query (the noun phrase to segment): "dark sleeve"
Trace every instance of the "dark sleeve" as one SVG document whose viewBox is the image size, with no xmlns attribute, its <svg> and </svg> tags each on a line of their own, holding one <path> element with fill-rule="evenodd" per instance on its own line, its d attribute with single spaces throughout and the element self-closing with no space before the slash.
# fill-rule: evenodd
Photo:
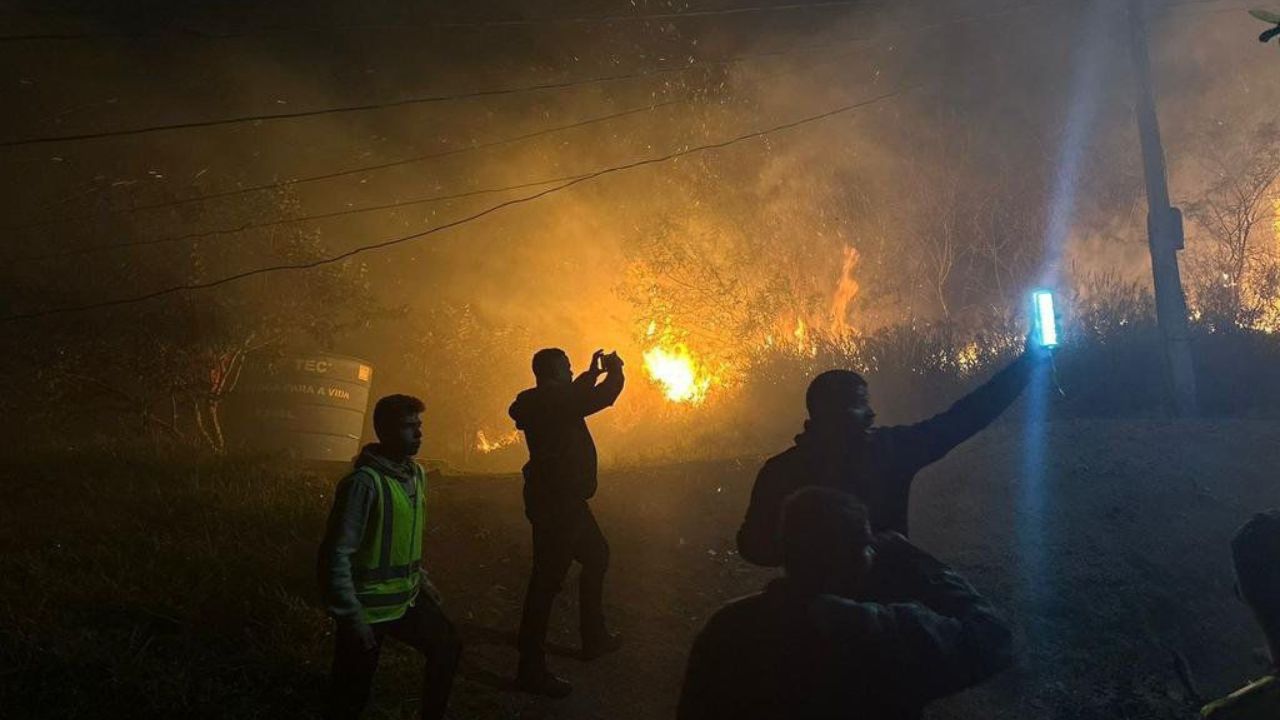
<svg viewBox="0 0 1280 720">
<path fill-rule="evenodd" d="M 621 368 L 605 374 L 604 380 L 596 385 L 595 380 L 599 377 L 589 372 L 583 373 L 573 382 L 573 393 L 576 413 L 583 417 L 589 416 L 613 405 L 623 389 L 625 378 Z"/>
<path fill-rule="evenodd" d="M 778 535 L 782 505 L 791 490 L 787 475 L 775 459 L 766 462 L 758 474 L 744 520 L 737 534 L 738 551 L 741 557 L 752 564 L 768 567 L 776 567 L 782 565 L 782 554 Z"/>
<path fill-rule="evenodd" d="M 336 618 L 356 616 L 361 608 L 356 595 L 352 564 L 352 557 L 360 547 L 368 520 L 376 501 L 376 492 L 371 479 L 364 472 L 356 472 L 343 479 L 337 487 L 320 552 L 320 582 L 325 604 L 330 615 Z"/>
<path fill-rule="evenodd" d="M 713 680 L 720 668 L 713 652 L 714 645 L 709 638 L 711 627 L 709 623 L 696 637 L 692 646 L 680 695 L 677 713 L 677 720 L 704 720 L 718 717 L 715 711 L 715 693 L 713 689 Z"/>
<path fill-rule="evenodd" d="M 927 701 L 949 695 L 978 684 L 1012 664 L 1012 633 L 993 606 L 956 572 L 899 536 L 879 550 L 876 563 L 887 566 L 902 585 L 898 592 L 913 596 L 914 602 L 875 606 L 876 624 L 875 643 L 887 660 L 883 681 L 892 684 L 899 697 Z"/>
<path fill-rule="evenodd" d="M 914 425 L 886 428 L 880 432 L 890 451 L 893 462 L 910 472 L 920 469 L 942 458 L 953 449 L 988 426 L 1015 401 L 1030 380 L 1033 359 L 1025 354 L 998 372 L 984 384 L 961 399 L 944 412 Z"/>
<path fill-rule="evenodd" d="M 508 407 L 508 415 L 514 423 L 517 429 L 522 431 L 526 430 L 526 423 L 524 419 L 523 414 L 520 410 L 521 404 L 519 398 Z"/>
</svg>

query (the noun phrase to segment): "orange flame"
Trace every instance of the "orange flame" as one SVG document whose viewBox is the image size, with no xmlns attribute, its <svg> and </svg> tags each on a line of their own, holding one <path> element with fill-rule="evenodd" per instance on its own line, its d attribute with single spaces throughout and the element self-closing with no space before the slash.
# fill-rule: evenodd
<svg viewBox="0 0 1280 720">
<path fill-rule="evenodd" d="M 480 452 L 487 454 L 511 445 L 516 444 L 520 441 L 520 436 L 519 431 L 514 430 L 490 440 L 482 430 L 476 431 L 476 438 L 475 449 Z"/>
<path fill-rule="evenodd" d="M 851 246 L 846 246 L 843 250 L 843 258 L 840 278 L 833 296 L 831 310 L 831 330 L 838 335 L 846 335 L 849 330 L 848 318 L 849 306 L 856 296 L 859 290 L 859 285 L 853 276 L 860 258 L 858 251 Z"/>
<path fill-rule="evenodd" d="M 643 358 L 646 371 L 649 376 L 661 389 L 665 397 L 670 401 L 678 403 L 700 404 L 705 401 L 708 392 L 717 379 L 689 349 L 684 343 L 676 343 L 668 347 L 656 346 L 644 352 Z"/>
<path fill-rule="evenodd" d="M 955 352 L 954 362 L 961 375 L 967 376 L 977 370 L 983 358 L 980 348 L 976 342 L 970 342 Z"/>
</svg>

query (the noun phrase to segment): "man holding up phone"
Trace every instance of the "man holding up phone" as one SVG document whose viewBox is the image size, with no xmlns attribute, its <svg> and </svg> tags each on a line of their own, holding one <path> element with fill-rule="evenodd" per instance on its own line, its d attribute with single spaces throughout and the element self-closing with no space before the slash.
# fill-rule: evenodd
<svg viewBox="0 0 1280 720">
<path fill-rule="evenodd" d="M 589 660 L 619 649 L 620 639 L 607 631 L 603 614 L 603 585 L 609 557 L 609 547 L 587 502 L 597 489 L 597 452 L 585 418 L 614 404 L 624 385 L 623 360 L 615 353 L 594 352 L 589 369 L 574 378 L 568 355 L 557 347 L 538 351 L 531 362 L 537 385 L 520 393 L 508 412 L 524 435 L 530 456 L 523 470 L 526 515 L 532 524 L 533 565 L 524 605 L 518 642 L 520 657 L 517 685 L 524 691 L 560 698 L 569 694 L 573 686 L 547 669 L 544 646 L 553 602 L 574 559 L 581 563 L 580 600 L 581 658 Z"/>
</svg>

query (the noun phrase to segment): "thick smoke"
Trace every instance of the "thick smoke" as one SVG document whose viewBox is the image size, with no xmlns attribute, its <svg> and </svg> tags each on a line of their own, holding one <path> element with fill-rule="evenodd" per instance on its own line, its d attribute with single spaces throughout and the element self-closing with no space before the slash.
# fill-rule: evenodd
<svg viewBox="0 0 1280 720">
<path fill-rule="evenodd" d="M 1045 260 L 1044 241 L 1081 47 L 1097 54 L 1096 113 L 1083 146 L 1075 210 L 1069 219 L 1063 268 L 1072 279 L 1104 273 L 1146 285 L 1145 208 L 1132 113 L 1132 81 L 1122 3 L 1036 5 L 990 2 L 903 2 L 667 21 L 432 29 L 426 21 L 463 16 L 454 6 L 422 9 L 401 4 L 246 3 L 235 13 L 210 14 L 194 4 L 156 3 L 107 16 L 93 3 L 33 4 L 13 15 L 13 31 L 137 36 L 8 44 L 5 137 L 77 132 L 537 84 L 690 65 L 688 72 L 392 109 L 7 150 L 6 215 L 18 224 L 54 216 L 63 223 L 10 233 L 11 255 L 238 227 L 248 223 L 567 177 L 713 143 L 899 90 L 903 93 L 858 110 L 748 141 L 602 177 L 452 229 L 350 261 L 375 319 L 319 348 L 369 358 L 376 368 L 376 392 L 419 392 L 432 408 L 430 451 L 459 461 L 475 435 L 506 436 L 505 400 L 531 381 L 526 360 L 540 346 L 563 346 L 580 366 L 596 347 L 616 348 L 627 358 L 631 387 L 616 411 L 600 420 L 602 439 L 626 436 L 633 446 L 605 453 L 612 460 L 643 459 L 677 442 L 701 409 L 672 405 L 644 375 L 642 354 L 660 341 L 681 342 L 725 378 L 724 395 L 760 348 L 805 341 L 806 332 L 867 332 L 908 321 L 975 322 L 995 309 L 1017 307 Z M 297 237 L 309 238 L 308 252 L 334 253 L 447 223 L 543 188 L 537 187 L 13 267 L 15 310 L 120 295 L 269 264 Z M 1249 41 L 1255 28 L 1244 14 L 1180 7 L 1154 12 L 1151 44 L 1175 198 L 1193 198 L 1207 178 L 1196 161 L 1214 128 L 1242 137 L 1273 111 L 1280 86 L 1272 55 Z M 132 206 L 466 147 L 632 108 L 680 100 L 652 111 L 425 162 L 176 208 L 120 214 Z M 617 6 L 509 3 L 485 9 L 497 18 L 685 10 L 657 2 Z M 195 294 L 193 302 L 249 314 L 271 286 L 239 284 Z M 798 401 L 751 411 L 795 427 L 801 417 Z M 713 416 L 729 426 L 741 416 Z"/>
</svg>

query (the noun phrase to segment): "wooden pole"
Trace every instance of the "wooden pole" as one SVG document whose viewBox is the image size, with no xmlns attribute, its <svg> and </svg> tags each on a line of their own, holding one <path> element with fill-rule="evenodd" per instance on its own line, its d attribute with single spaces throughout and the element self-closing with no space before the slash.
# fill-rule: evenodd
<svg viewBox="0 0 1280 720">
<path fill-rule="evenodd" d="M 1151 79 L 1146 26 L 1141 0 L 1130 0 L 1129 5 L 1133 60 L 1137 82 L 1136 113 L 1142 152 L 1148 202 L 1148 233 L 1155 293 L 1157 320 L 1164 346 L 1166 376 L 1174 412 L 1182 418 L 1197 415 L 1196 381 L 1191 356 L 1186 300 L 1181 282 L 1177 253 L 1183 246 L 1183 225 L 1180 211 L 1170 205 L 1166 167 Z"/>
</svg>

